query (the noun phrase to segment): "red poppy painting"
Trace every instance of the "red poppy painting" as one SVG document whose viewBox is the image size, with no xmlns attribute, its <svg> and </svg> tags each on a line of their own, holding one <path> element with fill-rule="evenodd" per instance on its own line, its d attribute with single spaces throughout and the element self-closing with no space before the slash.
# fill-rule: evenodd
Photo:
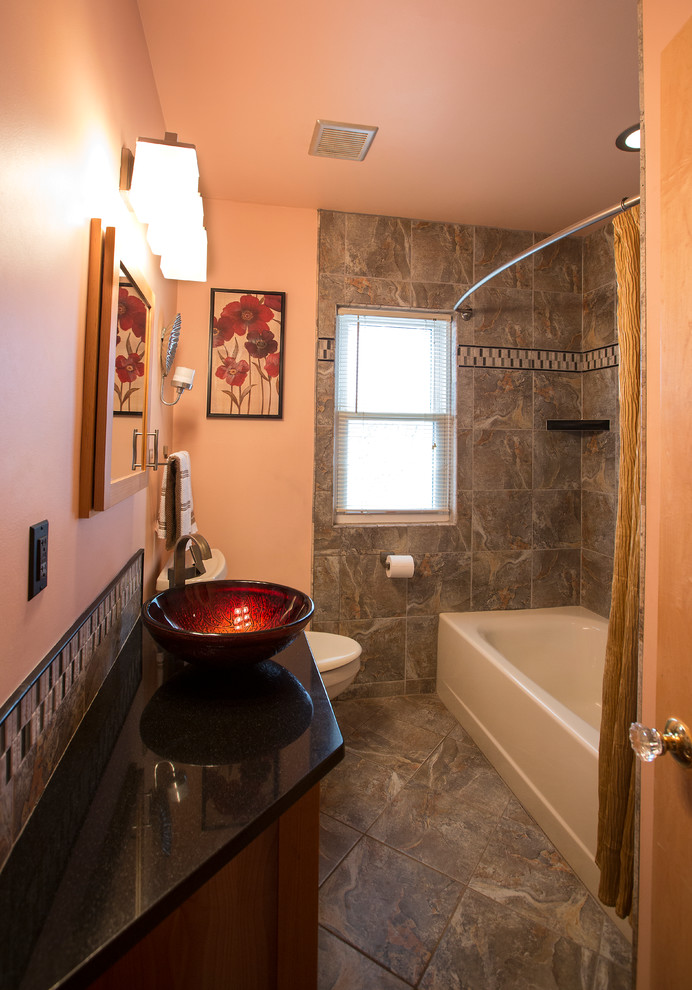
<svg viewBox="0 0 692 990">
<path fill-rule="evenodd" d="M 141 415 L 143 410 L 146 337 L 148 306 L 130 280 L 121 276 L 118 295 L 117 329 L 114 385 L 114 402 L 113 411 L 115 415 Z"/>
<path fill-rule="evenodd" d="M 207 417 L 282 418 L 282 412 L 285 293 L 250 290 L 211 289 L 211 299 Z"/>
</svg>

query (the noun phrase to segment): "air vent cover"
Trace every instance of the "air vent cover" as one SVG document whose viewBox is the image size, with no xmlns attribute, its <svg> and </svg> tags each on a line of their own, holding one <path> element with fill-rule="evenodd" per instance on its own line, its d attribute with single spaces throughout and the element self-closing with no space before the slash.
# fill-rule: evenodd
<svg viewBox="0 0 692 990">
<path fill-rule="evenodd" d="M 358 125 L 326 120 L 317 119 L 309 150 L 309 155 L 355 161 L 363 160 L 370 147 L 378 128 L 366 125 Z"/>
</svg>

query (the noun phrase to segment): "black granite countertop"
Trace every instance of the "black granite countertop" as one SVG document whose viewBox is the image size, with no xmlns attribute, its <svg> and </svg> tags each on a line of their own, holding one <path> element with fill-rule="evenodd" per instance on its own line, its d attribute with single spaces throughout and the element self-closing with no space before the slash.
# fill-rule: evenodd
<svg viewBox="0 0 692 990">
<path fill-rule="evenodd" d="M 220 679 L 162 653 L 138 624 L 88 712 L 0 876 L 0 986 L 5 990 L 40 990 L 85 987 L 246 846 L 324 776 L 343 757 L 343 740 L 303 633 L 276 658 L 248 669 L 244 674 Z"/>
</svg>

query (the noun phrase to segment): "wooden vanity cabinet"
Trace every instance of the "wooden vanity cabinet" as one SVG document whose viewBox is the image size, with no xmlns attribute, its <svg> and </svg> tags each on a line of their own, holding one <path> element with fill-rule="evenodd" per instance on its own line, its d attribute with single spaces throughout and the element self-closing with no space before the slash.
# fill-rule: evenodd
<svg viewBox="0 0 692 990">
<path fill-rule="evenodd" d="M 90 986 L 90 990 L 317 990 L 319 830 L 319 785 L 315 785 L 206 883 L 177 908 Z"/>
</svg>

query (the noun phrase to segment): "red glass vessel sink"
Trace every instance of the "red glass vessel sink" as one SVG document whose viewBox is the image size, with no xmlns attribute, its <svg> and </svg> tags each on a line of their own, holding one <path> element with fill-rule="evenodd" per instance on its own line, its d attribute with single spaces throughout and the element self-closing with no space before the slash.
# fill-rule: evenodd
<svg viewBox="0 0 692 990">
<path fill-rule="evenodd" d="M 294 640 L 309 622 L 314 609 L 312 599 L 301 591 L 285 586 L 263 582 L 224 580 L 192 584 L 163 591 L 142 605 L 142 617 L 144 624 L 156 642 L 167 651 L 188 661 L 223 670 L 237 664 L 256 663 L 273 657 Z"/>
</svg>

